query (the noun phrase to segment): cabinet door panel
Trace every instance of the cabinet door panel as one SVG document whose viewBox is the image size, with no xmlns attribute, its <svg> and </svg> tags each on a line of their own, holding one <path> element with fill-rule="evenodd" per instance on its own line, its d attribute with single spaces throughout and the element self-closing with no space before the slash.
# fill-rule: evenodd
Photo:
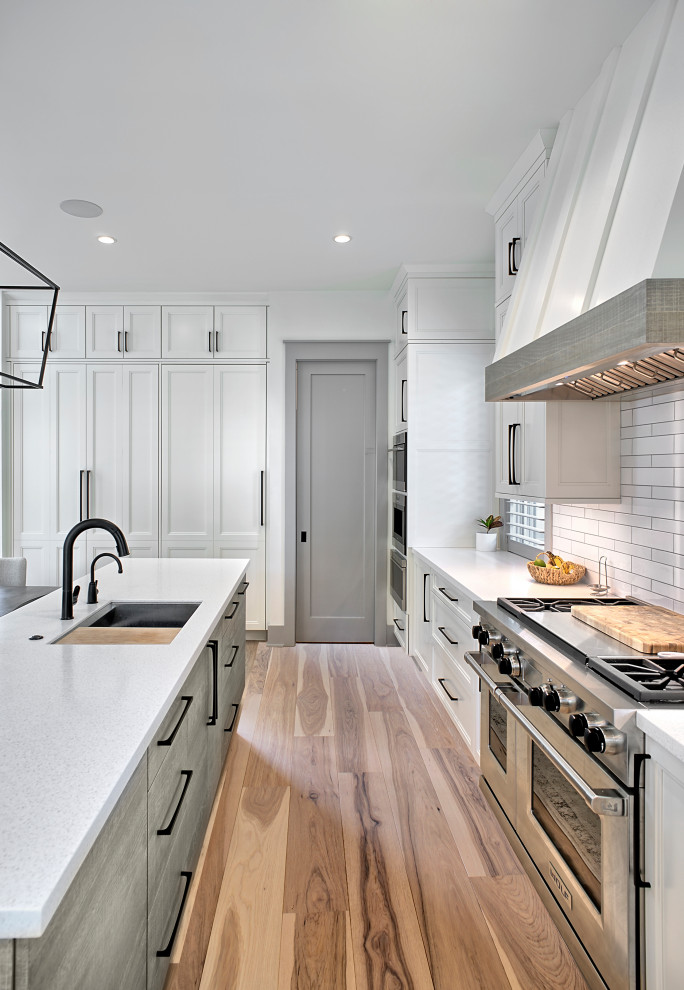
<svg viewBox="0 0 684 990">
<path fill-rule="evenodd" d="M 89 365 L 87 369 L 88 450 L 87 465 L 89 473 L 88 481 L 90 491 L 88 516 L 109 519 L 122 527 L 122 489 L 121 466 L 123 449 L 122 420 L 122 383 L 123 369 L 121 365 L 110 364 L 101 366 Z"/>
<path fill-rule="evenodd" d="M 86 369 L 84 365 L 74 364 L 50 367 L 47 386 L 50 392 L 50 407 L 52 442 L 51 453 L 51 488 L 54 499 L 51 532 L 55 538 L 63 540 L 69 530 L 80 518 L 81 471 L 86 470 Z M 85 518 L 86 508 L 84 503 L 83 514 Z"/>
<path fill-rule="evenodd" d="M 477 339 L 492 339 L 494 335 L 492 304 L 492 278 L 460 277 L 456 278 L 425 278 L 412 280 L 409 285 L 408 298 L 412 324 L 409 338 L 418 340 Z"/>
<path fill-rule="evenodd" d="M 122 384 L 123 390 L 122 413 L 123 454 L 122 469 L 122 524 L 128 540 L 145 542 L 158 540 L 159 522 L 159 373 L 157 365 L 131 365 L 122 367 Z"/>
<path fill-rule="evenodd" d="M 397 308 L 397 318 L 395 342 L 396 349 L 395 353 L 399 353 L 408 342 L 409 338 L 409 324 L 408 295 L 405 293 Z"/>
<path fill-rule="evenodd" d="M 175 541 L 167 540 L 162 543 L 162 551 L 161 556 L 171 558 L 209 558 L 213 557 L 213 542 L 185 541 Z"/>
<path fill-rule="evenodd" d="M 524 421 L 523 434 L 523 481 L 520 491 L 521 496 L 529 498 L 544 498 L 546 494 L 546 450 L 547 444 L 546 421 L 546 403 L 538 402 L 526 402 L 522 404 Z"/>
<path fill-rule="evenodd" d="M 216 356 L 223 360 L 250 360 L 266 358 L 266 307 L 254 306 L 242 307 L 241 306 L 215 307 L 214 327 L 218 335 L 215 345 Z"/>
<path fill-rule="evenodd" d="M 43 305 L 36 306 L 9 306 L 9 321 L 10 333 L 9 348 L 11 357 L 18 359 L 40 359 L 42 352 L 42 334 L 47 331 L 48 315 L 48 307 Z"/>
<path fill-rule="evenodd" d="M 518 222 L 518 206 L 516 198 L 511 204 L 495 221 L 495 299 L 497 303 L 511 294 L 515 280 L 515 276 L 509 268 L 509 260 L 514 261 L 512 256 L 513 250 L 512 243 L 514 237 L 519 237 Z M 516 244 L 516 257 L 518 261 L 520 245 Z"/>
<path fill-rule="evenodd" d="M 186 539 L 211 544 L 213 540 L 213 448 L 214 444 L 213 399 L 214 368 L 210 366 L 165 366 L 163 370 L 162 415 L 162 539 L 175 541 Z"/>
<path fill-rule="evenodd" d="M 214 539 L 234 538 L 241 539 L 258 537 L 263 529 L 265 508 L 262 501 L 262 474 L 265 470 L 265 448 L 266 368 L 262 365 L 239 365 L 215 368 L 214 418 L 215 452 Z"/>
<path fill-rule="evenodd" d="M 83 359 L 85 355 L 85 307 L 79 306 L 57 306 L 50 346 L 50 352 L 53 357 L 61 359 Z"/>
<path fill-rule="evenodd" d="M 26 585 L 51 585 L 56 586 L 61 580 L 61 574 L 58 574 L 54 546 L 48 542 L 39 541 L 31 542 L 15 538 L 13 545 L 13 555 L 26 557 L 27 563 Z"/>
<path fill-rule="evenodd" d="M 134 307 L 124 307 L 124 356 L 128 358 L 149 360 L 161 358 L 161 308 L 157 306 L 138 306 Z"/>
<path fill-rule="evenodd" d="M 244 558 L 249 560 L 246 575 L 249 586 L 246 592 L 246 628 L 251 631 L 261 631 L 266 629 L 266 582 L 265 545 L 262 537 L 258 542 L 250 546 L 244 547 L 238 547 L 224 543 L 215 544 L 214 556 L 224 559 L 233 559 Z"/>
<path fill-rule="evenodd" d="M 52 505 L 50 468 L 51 446 L 51 419 L 49 378 L 41 391 L 18 389 L 12 391 L 13 409 L 13 525 L 15 543 L 28 540 L 49 540 L 52 535 Z M 38 364 L 20 365 L 15 364 L 11 372 L 17 377 L 37 382 L 39 375 Z"/>
<path fill-rule="evenodd" d="M 86 311 L 86 358 L 98 360 L 105 358 L 123 359 L 123 306 L 87 306 Z"/>
<path fill-rule="evenodd" d="M 502 402 L 497 404 L 496 418 L 497 422 L 496 455 L 496 494 L 521 496 L 522 474 L 522 447 L 523 409 L 521 403 Z"/>
<path fill-rule="evenodd" d="M 407 429 L 408 419 L 408 358 L 407 351 L 404 350 L 401 357 L 395 361 L 394 369 L 395 377 L 395 386 L 394 393 L 395 411 L 394 415 L 395 431 L 401 431 Z"/>
<path fill-rule="evenodd" d="M 542 162 L 530 177 L 518 196 L 518 227 L 521 240 L 521 258 L 533 227 L 534 220 L 539 202 L 546 169 L 546 162 Z"/>
<path fill-rule="evenodd" d="M 192 307 L 188 306 L 162 307 L 162 357 L 171 359 L 202 360 L 212 359 L 214 349 L 213 332 L 213 307 L 209 306 Z"/>
</svg>

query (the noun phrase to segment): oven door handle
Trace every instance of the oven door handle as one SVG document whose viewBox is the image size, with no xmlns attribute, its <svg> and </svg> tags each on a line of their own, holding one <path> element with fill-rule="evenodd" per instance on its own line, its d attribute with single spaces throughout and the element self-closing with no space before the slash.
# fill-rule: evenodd
<svg viewBox="0 0 684 990">
<path fill-rule="evenodd" d="M 465 651 L 464 658 L 469 665 L 501 704 L 533 739 L 539 748 L 565 777 L 579 792 L 591 810 L 600 816 L 625 817 L 627 812 L 625 800 L 618 791 L 610 789 L 592 789 L 565 759 L 545 738 L 542 734 L 520 711 L 510 700 L 499 685 L 484 671 L 473 654 Z"/>
</svg>

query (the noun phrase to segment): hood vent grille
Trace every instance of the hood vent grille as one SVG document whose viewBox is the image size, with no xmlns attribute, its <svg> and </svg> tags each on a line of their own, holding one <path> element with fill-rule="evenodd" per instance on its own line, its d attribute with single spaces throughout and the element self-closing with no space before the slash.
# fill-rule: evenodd
<svg viewBox="0 0 684 990">
<path fill-rule="evenodd" d="M 564 385 L 588 398 L 595 399 L 630 391 L 635 389 L 662 384 L 684 377 L 684 350 L 675 348 L 646 358 L 622 362 L 615 367 L 583 378 L 563 382 Z"/>
</svg>

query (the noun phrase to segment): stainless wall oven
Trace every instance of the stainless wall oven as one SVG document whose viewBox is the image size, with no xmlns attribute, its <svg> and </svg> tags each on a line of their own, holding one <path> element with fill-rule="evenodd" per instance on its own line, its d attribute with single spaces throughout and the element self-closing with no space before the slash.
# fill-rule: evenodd
<svg viewBox="0 0 684 990">
<path fill-rule="evenodd" d="M 393 466 L 393 481 L 392 486 L 393 490 L 406 493 L 407 489 L 407 432 L 403 431 L 395 435 L 393 439 L 393 456 L 392 460 Z"/>
<path fill-rule="evenodd" d="M 394 492 L 392 499 L 392 546 L 406 557 L 407 551 L 407 499 L 405 494 Z"/>
<path fill-rule="evenodd" d="M 392 597 L 402 611 L 406 611 L 407 605 L 407 562 L 405 557 L 395 550 L 393 548 L 390 552 L 390 592 Z"/>
</svg>

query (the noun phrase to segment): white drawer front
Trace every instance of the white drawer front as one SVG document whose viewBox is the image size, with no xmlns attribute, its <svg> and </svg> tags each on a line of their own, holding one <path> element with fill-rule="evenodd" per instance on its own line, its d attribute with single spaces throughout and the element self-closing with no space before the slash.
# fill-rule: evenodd
<svg viewBox="0 0 684 990">
<path fill-rule="evenodd" d="M 460 588 L 445 581 L 436 573 L 432 580 L 433 595 L 437 603 L 446 605 L 450 608 L 465 626 L 472 626 L 475 616 L 472 599 L 464 594 Z"/>
<path fill-rule="evenodd" d="M 475 757 L 479 759 L 479 707 L 480 701 L 477 683 L 469 668 L 463 668 L 461 663 L 455 662 L 437 640 L 433 638 L 432 657 L 433 685 L 438 696 L 456 725 L 464 740 Z"/>
</svg>

